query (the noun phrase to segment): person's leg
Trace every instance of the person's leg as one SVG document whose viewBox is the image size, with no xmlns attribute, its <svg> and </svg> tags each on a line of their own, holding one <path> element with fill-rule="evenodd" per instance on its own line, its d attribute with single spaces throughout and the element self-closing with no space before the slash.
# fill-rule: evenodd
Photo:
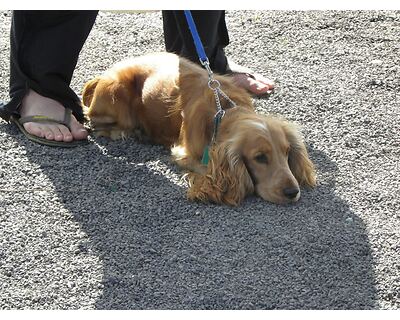
<svg viewBox="0 0 400 320">
<path fill-rule="evenodd" d="M 211 10 L 213 11 L 191 11 L 194 20 L 205 50 L 210 62 L 210 66 L 213 71 L 222 74 L 231 74 L 237 84 L 255 94 L 263 94 L 273 89 L 274 85 L 272 81 L 252 72 L 251 70 L 243 68 L 233 63 L 228 64 L 228 60 L 224 53 L 224 49 L 229 43 L 229 38 L 225 20 L 225 11 Z M 163 17 L 164 35 L 166 50 L 188 58 L 194 62 L 199 63 L 199 59 L 197 55 L 193 40 L 183 11 L 163 11 Z"/>
<path fill-rule="evenodd" d="M 87 138 L 87 132 L 77 120 L 82 121 L 83 115 L 80 100 L 69 86 L 79 53 L 95 21 L 97 11 L 63 11 L 59 12 L 49 11 L 37 12 L 14 11 L 11 30 L 10 102 L 0 109 L 0 116 L 7 120 L 13 115 L 19 115 L 23 117 L 37 115 L 41 115 L 62 121 L 66 108 L 73 110 L 73 116 L 71 120 L 71 131 L 64 126 L 47 123 L 40 123 L 28 122 L 23 125 L 29 133 L 51 140 L 68 141 Z"/>
<path fill-rule="evenodd" d="M 225 12 L 220 10 L 212 10 L 208 11 L 200 10 L 191 11 L 191 12 L 204 47 L 206 54 L 209 59 L 211 70 L 222 74 L 226 73 L 227 67 L 227 60 L 223 48 L 229 44 L 229 38 L 225 23 Z M 183 11 L 162 11 L 163 20 L 165 44 L 167 52 L 172 52 L 189 59 L 194 62 L 199 63 L 199 58 L 196 51 L 192 37 Z"/>
</svg>

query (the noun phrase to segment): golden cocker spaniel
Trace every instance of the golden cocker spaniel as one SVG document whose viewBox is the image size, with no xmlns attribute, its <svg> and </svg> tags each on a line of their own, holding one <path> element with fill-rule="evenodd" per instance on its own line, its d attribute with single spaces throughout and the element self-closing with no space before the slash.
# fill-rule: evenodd
<svg viewBox="0 0 400 320">
<path fill-rule="evenodd" d="M 208 75 L 206 70 L 182 57 L 169 53 L 156 53 L 119 62 L 102 75 L 87 82 L 83 90 L 83 102 L 86 107 L 86 113 L 98 135 L 116 139 L 142 132 L 154 142 L 171 148 L 174 160 L 181 167 L 189 171 L 188 199 L 238 205 L 246 196 L 254 193 L 266 200 L 275 203 L 296 202 L 300 196 L 300 185 L 313 187 L 316 183 L 314 166 L 309 157 L 301 136 L 295 125 L 276 117 L 266 116 L 255 113 L 250 95 L 245 90 L 234 85 L 229 76 L 214 75 L 222 89 L 238 107 L 231 108 L 227 99 L 221 98 L 221 103 L 226 112 L 219 126 L 215 141 L 210 145 L 208 165 L 202 165 L 201 160 L 205 147 L 210 144 L 214 128 L 214 116 L 216 112 L 216 104 L 213 91 L 208 86 Z"/>
</svg>

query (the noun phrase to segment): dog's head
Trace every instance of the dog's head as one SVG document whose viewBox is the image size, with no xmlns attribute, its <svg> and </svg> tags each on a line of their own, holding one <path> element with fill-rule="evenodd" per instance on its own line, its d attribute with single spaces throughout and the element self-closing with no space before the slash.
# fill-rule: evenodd
<svg viewBox="0 0 400 320">
<path fill-rule="evenodd" d="M 188 195 L 192 199 L 237 205 L 249 194 L 255 193 L 265 200 L 275 203 L 287 203 L 297 201 L 300 197 L 300 185 L 315 186 L 315 170 L 306 149 L 299 131 L 294 124 L 278 119 L 255 114 L 239 114 L 224 120 L 216 142 L 210 151 L 210 161 L 205 175 L 193 175 Z"/>
<path fill-rule="evenodd" d="M 117 139 L 125 135 L 129 135 L 130 131 L 135 128 L 137 120 L 135 119 L 134 112 L 135 106 L 141 105 L 141 98 L 143 82 L 143 77 L 139 74 L 135 73 L 136 68 L 127 68 L 117 73 L 110 70 L 106 76 L 99 76 L 87 82 L 83 88 L 82 97 L 85 115 L 91 122 L 91 124 L 97 136 L 107 136 L 113 139 Z"/>
</svg>

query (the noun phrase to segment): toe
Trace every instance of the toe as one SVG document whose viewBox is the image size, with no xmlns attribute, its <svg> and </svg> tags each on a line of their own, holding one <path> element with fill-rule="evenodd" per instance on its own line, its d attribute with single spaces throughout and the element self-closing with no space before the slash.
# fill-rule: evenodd
<svg viewBox="0 0 400 320">
<path fill-rule="evenodd" d="M 76 120 L 75 117 L 72 116 L 71 121 L 71 133 L 74 139 L 77 140 L 82 140 L 87 139 L 88 135 L 88 134 L 87 130 L 83 127 L 83 125 Z"/>
<path fill-rule="evenodd" d="M 274 89 L 275 85 L 274 81 L 270 79 L 266 78 L 259 74 L 254 74 L 254 79 L 258 82 L 263 84 L 271 90 Z"/>
<path fill-rule="evenodd" d="M 46 125 L 42 125 L 41 128 L 43 133 L 43 137 L 48 140 L 54 140 L 54 135 L 55 137 L 53 130 L 49 127 L 51 126 Z"/>
<path fill-rule="evenodd" d="M 249 90 L 254 93 L 257 94 L 261 94 L 269 92 L 274 87 L 272 87 L 269 85 L 259 81 L 252 79 L 249 82 Z"/>
<path fill-rule="evenodd" d="M 62 134 L 60 127 L 62 126 L 54 126 L 51 128 L 54 135 L 54 140 L 57 141 L 63 141 L 64 138 L 63 133 Z"/>
<path fill-rule="evenodd" d="M 249 79 L 248 80 L 249 86 L 252 91 L 260 91 L 267 90 L 269 89 L 269 85 L 266 84 L 257 80 L 251 78 Z"/>
<path fill-rule="evenodd" d="M 54 137 L 51 139 L 52 138 L 48 138 L 52 140 L 59 141 L 63 141 L 64 139 L 63 133 L 61 132 L 61 128 L 65 126 L 62 125 L 54 124 L 49 124 L 47 125 L 51 132 L 51 135 L 49 135 Z"/>
<path fill-rule="evenodd" d="M 34 135 L 38 137 L 43 138 L 45 137 L 44 132 L 40 124 L 36 123 L 28 122 L 23 125 L 26 131 L 30 134 Z"/>
<path fill-rule="evenodd" d="M 61 140 L 58 141 L 71 142 L 73 139 L 73 137 L 70 131 L 67 127 L 63 126 L 59 126 L 58 128 L 61 134 Z"/>
<path fill-rule="evenodd" d="M 273 89 L 274 85 L 273 81 L 270 80 L 263 77 L 259 75 L 257 75 L 253 77 L 243 73 L 239 73 L 234 75 L 234 82 L 239 86 L 249 91 L 254 94 L 261 95 L 267 93 Z"/>
</svg>

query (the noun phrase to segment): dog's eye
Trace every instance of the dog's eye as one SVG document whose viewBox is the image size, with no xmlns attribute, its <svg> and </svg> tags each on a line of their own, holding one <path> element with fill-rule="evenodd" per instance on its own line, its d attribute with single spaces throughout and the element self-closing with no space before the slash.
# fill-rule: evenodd
<svg viewBox="0 0 400 320">
<path fill-rule="evenodd" d="M 268 163 L 268 159 L 266 154 L 258 154 L 255 158 L 256 161 L 263 164 L 267 164 Z"/>
</svg>

